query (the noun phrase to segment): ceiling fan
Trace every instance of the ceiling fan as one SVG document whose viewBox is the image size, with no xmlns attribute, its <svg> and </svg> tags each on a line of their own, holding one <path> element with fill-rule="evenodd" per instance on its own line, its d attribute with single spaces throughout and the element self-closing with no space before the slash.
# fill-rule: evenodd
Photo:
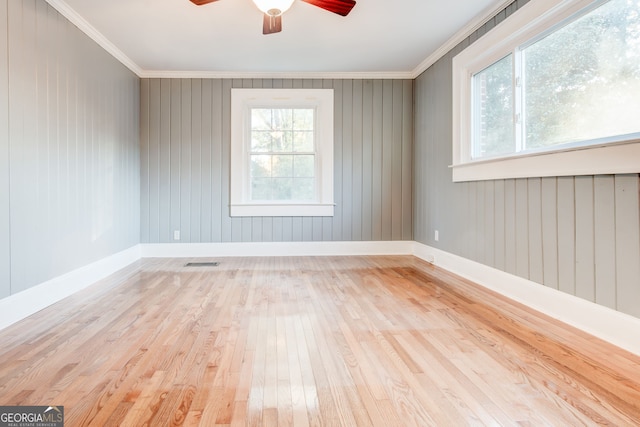
<svg viewBox="0 0 640 427">
<path fill-rule="evenodd" d="M 272 34 L 282 31 L 282 14 L 288 10 L 292 4 L 294 0 L 253 0 L 257 7 L 264 13 L 263 24 L 263 34 Z M 347 16 L 355 5 L 357 1 L 351 0 L 300 0 L 302 1 L 342 16 Z M 194 4 L 199 6 L 218 1 L 219 0 L 189 0 Z"/>
</svg>

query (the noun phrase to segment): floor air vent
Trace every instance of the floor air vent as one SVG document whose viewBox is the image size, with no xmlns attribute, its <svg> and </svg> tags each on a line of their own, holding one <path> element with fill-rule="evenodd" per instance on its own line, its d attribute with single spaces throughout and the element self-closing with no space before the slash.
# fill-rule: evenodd
<svg viewBox="0 0 640 427">
<path fill-rule="evenodd" d="M 185 263 L 185 267 L 214 267 L 219 266 L 220 263 L 218 262 L 190 262 L 186 264 Z"/>
</svg>

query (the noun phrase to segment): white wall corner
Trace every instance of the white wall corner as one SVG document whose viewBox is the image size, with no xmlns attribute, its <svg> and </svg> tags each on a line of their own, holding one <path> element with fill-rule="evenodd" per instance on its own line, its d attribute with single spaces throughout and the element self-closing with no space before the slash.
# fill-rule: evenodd
<svg viewBox="0 0 640 427">
<path fill-rule="evenodd" d="M 635 354 L 640 356 L 640 319 L 519 277 L 459 256 L 416 242 L 414 246 L 414 256 L 422 259 L 518 302 L 549 316 Z"/>
<path fill-rule="evenodd" d="M 70 272 L 0 300 L 0 330 L 5 328 L 79 291 L 110 275 L 140 259 L 140 244 Z"/>
</svg>

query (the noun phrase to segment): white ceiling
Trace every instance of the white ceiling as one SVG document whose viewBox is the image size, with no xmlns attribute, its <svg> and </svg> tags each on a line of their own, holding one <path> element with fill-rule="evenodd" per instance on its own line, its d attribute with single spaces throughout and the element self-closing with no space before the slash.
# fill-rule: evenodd
<svg viewBox="0 0 640 427">
<path fill-rule="evenodd" d="M 250 0 L 223 0 L 203 6 L 195 6 L 188 0 L 46 0 L 140 76 L 204 75 L 315 74 L 349 74 L 394 76 L 415 75 L 429 58 L 449 49 L 510 1 L 502 0 L 357 0 L 357 4 L 346 18 L 300 1 L 295 1 L 290 10 L 283 15 L 283 32 L 269 35 L 262 35 L 262 14 Z"/>
</svg>

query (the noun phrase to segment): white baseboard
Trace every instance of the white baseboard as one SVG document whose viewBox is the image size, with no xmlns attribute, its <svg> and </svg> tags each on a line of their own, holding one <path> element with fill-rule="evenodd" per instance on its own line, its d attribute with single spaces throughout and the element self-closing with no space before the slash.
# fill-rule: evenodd
<svg viewBox="0 0 640 427">
<path fill-rule="evenodd" d="M 640 319 L 634 317 L 484 265 L 414 241 L 346 242 L 260 242 L 187 244 L 183 243 L 159 244 L 141 244 L 16 294 L 0 300 L 0 330 L 96 282 L 142 258 L 189 257 L 269 256 L 338 256 L 361 255 L 413 255 L 543 313 L 640 356 Z"/>
<path fill-rule="evenodd" d="M 0 300 L 0 330 L 9 326 L 87 287 L 140 259 L 140 247 L 137 245 L 130 248 L 40 284 Z"/>
<path fill-rule="evenodd" d="M 168 257 L 185 258 L 183 257 L 219 257 L 242 256 L 248 257 L 263 256 L 338 256 L 361 255 L 412 255 L 414 241 L 343 241 L 335 242 L 324 241 L 320 242 L 248 242 L 226 243 L 191 243 L 141 244 L 141 258 Z"/>
<path fill-rule="evenodd" d="M 474 282 L 538 311 L 640 356 L 640 319 L 542 285 L 420 243 L 415 242 L 413 254 L 418 257 L 435 265 Z"/>
</svg>

